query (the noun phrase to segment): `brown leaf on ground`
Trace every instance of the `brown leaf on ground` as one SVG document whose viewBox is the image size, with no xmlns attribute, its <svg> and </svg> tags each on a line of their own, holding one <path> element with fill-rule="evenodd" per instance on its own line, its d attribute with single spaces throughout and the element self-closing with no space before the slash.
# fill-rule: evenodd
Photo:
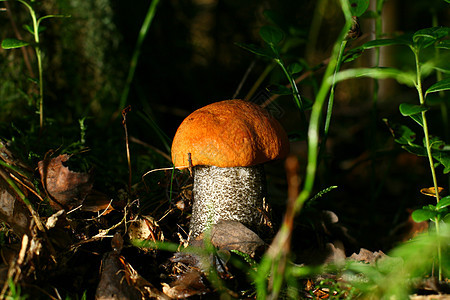
<svg viewBox="0 0 450 300">
<path fill-rule="evenodd" d="M 216 248 L 224 250 L 236 250 L 254 257 L 259 253 L 262 253 L 265 247 L 264 241 L 255 233 L 242 224 L 236 221 L 229 221 L 219 220 L 218 223 L 213 226 L 211 230 L 211 242 Z"/>
<path fill-rule="evenodd" d="M 176 299 L 183 299 L 188 297 L 202 295 L 206 294 L 209 290 L 202 275 L 198 270 L 192 270 L 188 272 L 178 276 L 177 280 L 170 284 L 163 284 L 163 292 L 171 298 Z"/>
<path fill-rule="evenodd" d="M 237 221 L 226 221 L 220 220 L 217 224 L 213 225 L 209 234 L 210 244 L 216 248 L 215 254 L 209 254 L 198 252 L 192 252 L 188 251 L 175 253 L 170 259 L 174 266 L 174 271 L 179 274 L 176 278 L 170 285 L 164 284 L 163 289 L 164 293 L 170 297 L 179 299 L 209 293 L 210 291 L 204 275 L 210 268 L 214 268 L 221 279 L 225 280 L 234 278 L 228 267 L 227 263 L 231 255 L 230 250 L 237 250 L 254 258 L 264 250 L 266 245 L 258 235 Z M 208 234 L 202 233 L 194 240 L 189 245 L 189 247 L 195 247 L 199 249 L 205 247 L 205 238 Z M 226 289 L 226 292 L 234 297 L 238 297 L 232 292 Z"/>
<path fill-rule="evenodd" d="M 378 260 L 386 256 L 382 251 L 377 251 L 373 252 L 364 248 L 361 248 L 358 254 L 354 253 L 350 256 L 350 259 L 357 261 L 366 263 L 371 264 L 375 263 Z"/>
<path fill-rule="evenodd" d="M 30 226 L 32 218 L 27 208 L 23 202 L 17 197 L 14 194 L 9 188 L 9 187 L 0 177 L 0 220 L 8 224 L 12 228 L 14 232 L 20 236 L 24 234 L 30 234 Z"/>
<path fill-rule="evenodd" d="M 137 299 L 168 299 L 168 297 L 157 289 L 150 283 L 140 276 L 124 258 L 113 251 L 106 254 L 105 255 L 102 260 L 101 276 L 99 284 L 96 291 L 95 299 L 100 300 L 113 300 L 117 299 L 124 300 L 128 299 L 132 300 Z"/>
<path fill-rule="evenodd" d="M 160 241 L 164 241 L 164 235 L 161 229 L 156 221 L 150 216 L 140 216 L 130 222 L 127 233 L 131 241 L 132 240 L 141 240 Z M 151 250 L 148 248 L 142 248 L 142 250 L 147 251 Z"/>
<path fill-rule="evenodd" d="M 104 194 L 100 192 L 93 190 L 86 196 L 86 197 L 84 201 L 83 200 L 83 205 L 81 209 L 83 211 L 98 213 L 102 215 L 106 215 L 114 210 L 114 208 L 112 205 L 112 200 Z"/>
<path fill-rule="evenodd" d="M 93 185 L 92 177 L 90 173 L 85 173 L 73 172 L 62 163 L 69 161 L 70 156 L 66 154 L 53 158 L 38 162 L 39 172 L 41 176 L 41 180 L 48 193 L 51 197 L 51 204 L 54 209 L 71 209 L 80 205 L 81 205 L 91 190 Z"/>
</svg>

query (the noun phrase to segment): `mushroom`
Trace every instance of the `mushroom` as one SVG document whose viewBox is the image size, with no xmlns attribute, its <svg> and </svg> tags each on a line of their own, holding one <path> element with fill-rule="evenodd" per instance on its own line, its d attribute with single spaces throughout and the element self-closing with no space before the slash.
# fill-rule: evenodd
<svg viewBox="0 0 450 300">
<path fill-rule="evenodd" d="M 172 147 L 172 162 L 176 168 L 192 167 L 193 177 L 193 209 L 190 224 L 191 237 L 194 238 L 220 220 L 232 220 L 240 222 L 251 229 L 256 229 L 262 222 L 263 199 L 265 195 L 266 185 L 263 163 L 286 157 L 289 151 L 289 144 L 287 135 L 279 123 L 265 110 L 258 105 L 250 102 L 235 99 L 212 103 L 193 112 L 181 123 L 174 137 Z"/>
</svg>

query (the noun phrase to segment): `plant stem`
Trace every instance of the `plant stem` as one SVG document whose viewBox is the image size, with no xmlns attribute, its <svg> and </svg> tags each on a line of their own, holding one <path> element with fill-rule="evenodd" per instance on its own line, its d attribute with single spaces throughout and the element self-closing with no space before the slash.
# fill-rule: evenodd
<svg viewBox="0 0 450 300">
<path fill-rule="evenodd" d="M 271 246 L 264 256 L 261 261 L 254 279 L 257 290 L 257 299 L 277 299 L 284 277 L 289 272 L 283 273 L 279 271 L 288 268 L 287 263 L 287 257 L 289 253 L 290 242 L 292 235 L 292 228 L 290 222 L 285 222 L 290 218 L 292 219 L 298 214 L 304 203 L 309 197 L 312 191 L 316 174 L 318 150 L 320 119 L 324 102 L 331 86 L 332 82 L 332 75 L 337 64 L 337 60 L 342 42 L 345 38 L 352 24 L 352 17 L 350 13 L 349 3 L 345 0 L 340 1 L 346 22 L 333 48 L 329 63 L 327 67 L 317 96 L 312 108 L 308 131 L 308 161 L 305 180 L 302 192 L 294 200 L 287 210 L 285 220 L 273 241 Z M 272 276 L 270 280 L 272 284 L 272 288 L 267 296 L 267 275 Z"/>
<path fill-rule="evenodd" d="M 326 116 L 323 137 L 319 149 L 318 159 L 319 163 L 323 155 L 324 151 L 326 151 L 326 144 L 328 136 L 329 128 L 331 123 L 331 119 L 334 102 L 334 96 L 335 84 L 336 84 L 335 80 L 335 76 L 341 67 L 343 54 L 348 41 L 344 39 L 341 43 L 339 51 L 336 60 L 337 58 L 336 66 L 334 71 L 333 80 L 331 87 L 329 96 L 328 101 Z"/>
<path fill-rule="evenodd" d="M 160 0 L 153 0 L 150 5 L 143 23 L 140 30 L 136 44 L 130 64 L 130 66 L 125 85 L 124 89 L 121 96 L 119 109 L 121 110 L 125 107 L 129 92 L 132 80 L 133 80 L 141 50 L 143 42 L 146 37 L 152 21 L 154 17 L 156 12 L 156 8 Z"/>
<path fill-rule="evenodd" d="M 276 63 L 280 66 L 286 77 L 289 81 L 290 82 L 293 93 L 293 96 L 296 103 L 299 109 L 303 112 L 303 107 L 300 95 L 296 84 L 294 80 L 285 67 L 283 61 L 282 63 L 281 59 L 275 59 Z"/>
<path fill-rule="evenodd" d="M 43 91 L 44 87 L 43 86 L 43 78 L 42 61 L 42 57 L 41 53 L 40 46 L 36 46 L 36 54 L 38 63 L 39 83 L 39 106 L 40 124 L 41 131 L 44 125 L 44 120 L 43 101 L 44 103 Z"/>
<path fill-rule="evenodd" d="M 421 113 L 423 124 L 423 130 L 425 138 L 425 144 L 431 172 L 432 176 L 433 183 L 435 190 L 435 195 L 437 203 L 439 204 L 440 198 L 437 180 L 431 149 L 426 115 L 426 111 L 422 111 Z M 423 106 L 425 105 L 425 100 L 423 94 L 421 79 L 421 72 L 419 58 L 419 49 L 412 48 L 415 57 L 416 71 L 417 78 L 416 81 L 416 88 L 418 92 L 420 104 Z M 437 243 L 438 257 L 438 280 L 441 281 L 442 279 L 442 252 L 440 238 L 440 229 L 439 220 L 436 216 L 435 219 L 436 233 L 438 237 Z"/>
<path fill-rule="evenodd" d="M 34 38 L 36 45 L 34 46 L 38 63 L 39 87 L 39 104 L 40 126 L 41 131 L 44 124 L 44 119 L 43 104 L 44 100 L 43 93 L 44 88 L 43 85 L 43 81 L 42 58 L 42 53 L 40 48 L 39 29 L 39 23 L 40 23 L 37 19 L 35 12 L 31 5 L 26 2 L 22 0 L 17 0 L 21 3 L 26 6 L 29 11 L 30 15 L 32 19 L 33 27 L 33 32 Z"/>
<path fill-rule="evenodd" d="M 371 120 L 369 128 L 369 135 L 368 139 L 370 159 L 370 195 L 371 199 L 370 204 L 373 208 L 376 204 L 376 200 L 378 196 L 377 188 L 376 171 L 376 162 L 375 162 L 377 142 L 376 137 L 376 131 L 378 115 L 379 84 L 379 80 L 374 78 L 373 81 L 372 106 L 371 111 Z M 381 38 L 382 32 L 382 11 L 384 0 L 376 0 L 375 7 L 376 12 L 375 25 L 375 39 Z M 374 54 L 375 56 L 374 66 L 378 68 L 380 63 L 381 48 L 376 46 Z"/>
<path fill-rule="evenodd" d="M 256 91 L 262 83 L 267 76 L 272 70 L 274 68 L 275 64 L 274 62 L 269 63 L 264 70 L 260 75 L 256 81 L 253 85 L 250 90 L 244 98 L 245 100 L 249 100 L 252 98 Z"/>
<path fill-rule="evenodd" d="M 449 111 L 448 103 L 442 99 L 444 96 L 444 91 L 440 91 L 439 94 L 440 99 L 441 97 L 441 113 L 443 125 L 444 133 L 444 138 L 445 142 L 448 142 L 450 137 L 449 126 L 449 122 L 448 109 Z M 436 9 L 432 9 L 432 24 L 433 28 L 438 26 L 438 21 Z M 443 78 L 442 72 L 438 69 L 436 71 L 436 78 L 438 82 L 442 80 Z M 438 61 L 440 56 L 440 52 L 439 48 L 435 47 L 435 57 Z"/>
<path fill-rule="evenodd" d="M 439 201 L 439 194 L 436 174 L 433 161 L 430 142 L 426 115 L 426 111 L 422 111 L 423 124 L 423 128 L 425 139 L 427 154 L 429 162 L 434 186 L 435 190 L 435 195 L 438 203 Z M 419 51 L 413 48 L 414 56 L 415 54 L 416 71 L 417 73 L 416 88 L 418 92 L 420 104 L 423 106 L 425 105 L 425 100 L 423 96 L 423 93 L 421 79 L 421 72 L 419 60 Z"/>
<path fill-rule="evenodd" d="M 280 58 L 275 59 L 275 61 L 281 68 L 290 83 L 294 99 L 298 108 L 300 109 L 301 117 L 301 122 L 304 126 L 304 128 L 307 128 L 306 118 L 302 102 L 301 97 L 294 79 L 290 73 L 288 71 L 285 66 L 283 62 Z"/>
<path fill-rule="evenodd" d="M 321 85 L 312 108 L 309 125 L 308 134 L 308 160 L 303 190 L 299 195 L 296 201 L 295 208 L 294 207 L 296 214 L 300 210 L 303 204 L 308 198 L 313 188 L 316 173 L 318 157 L 318 151 L 320 119 L 322 108 L 331 85 L 332 81 L 331 75 L 332 75 L 337 64 L 337 60 L 341 47 L 341 43 L 345 38 L 352 24 L 352 18 L 347 1 L 341 0 L 341 6 L 342 6 L 346 21 L 345 25 L 338 38 L 338 39 L 333 48 L 329 63 L 325 71 L 324 80 Z"/>
</svg>

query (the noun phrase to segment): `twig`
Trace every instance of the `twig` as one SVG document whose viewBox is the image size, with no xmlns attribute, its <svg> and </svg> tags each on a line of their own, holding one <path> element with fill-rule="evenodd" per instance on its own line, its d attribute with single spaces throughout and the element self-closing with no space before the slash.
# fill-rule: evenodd
<svg viewBox="0 0 450 300">
<path fill-rule="evenodd" d="M 274 293 L 276 299 L 282 281 L 282 277 L 285 272 L 287 262 L 290 251 L 292 234 L 295 215 L 296 215 L 295 206 L 296 200 L 298 196 L 300 188 L 300 179 L 298 175 L 299 165 L 298 160 L 295 156 L 291 156 L 286 159 L 285 165 L 287 177 L 288 189 L 288 201 L 285 215 L 283 221 L 282 228 L 279 230 L 267 252 L 267 257 L 278 262 L 278 264 L 275 271 L 278 276 L 272 276 L 269 281 L 269 289 Z"/>
<path fill-rule="evenodd" d="M 154 169 L 149 171 L 142 175 L 142 181 L 144 177 L 149 174 L 157 171 L 171 170 L 175 168 L 176 169 L 182 170 L 183 169 L 187 169 L 190 167 L 188 166 L 183 166 L 179 167 L 169 167 Z"/>
<path fill-rule="evenodd" d="M 128 106 L 122 110 L 122 115 L 123 119 L 122 124 L 124 128 L 125 134 L 126 149 L 127 157 L 128 169 L 129 173 L 128 184 L 128 191 L 129 195 L 131 195 L 131 191 L 132 173 L 130 156 L 129 143 L 127 127 L 126 121 L 126 117 L 127 113 L 131 110 L 131 106 Z"/>
<path fill-rule="evenodd" d="M 14 174 L 10 173 L 10 175 L 13 179 L 24 187 L 32 193 L 42 201 L 44 201 L 44 199 L 38 193 L 35 189 L 30 186 L 29 186 L 23 182 L 17 177 Z"/>
<path fill-rule="evenodd" d="M 13 281 L 13 284 L 16 284 L 21 272 L 20 267 L 23 263 L 25 258 L 26 251 L 28 248 L 28 243 L 29 239 L 28 235 L 24 234 L 22 238 L 22 242 L 20 251 L 18 256 L 16 260 L 11 262 L 7 275 L 7 279 L 4 284 L 0 295 L 0 299 L 5 299 L 5 295 L 7 290 L 8 290 L 9 284 L 9 279 Z"/>
<path fill-rule="evenodd" d="M 49 248 L 52 260 L 56 262 L 55 255 L 56 253 L 46 233 L 46 229 L 42 223 L 38 214 L 34 209 L 32 205 L 20 188 L 19 188 L 7 173 L 1 167 L 0 170 L 0 176 L 4 179 L 26 206 L 29 211 L 39 230 L 40 231 L 41 231 L 43 236 L 46 241 Z"/>
<path fill-rule="evenodd" d="M 132 136 L 129 137 L 130 142 L 131 142 L 142 145 L 143 146 L 151 149 L 165 158 L 169 161 L 171 162 L 172 161 L 170 156 L 168 154 L 157 148 L 156 147 L 142 141 Z"/>
<path fill-rule="evenodd" d="M 328 57 L 319 64 L 319 65 L 312 69 L 304 73 L 295 79 L 295 83 L 297 84 L 306 79 L 311 75 L 321 69 L 328 65 L 330 58 Z M 269 105 L 279 97 L 281 96 L 277 94 L 276 94 L 274 95 L 273 95 L 268 99 L 261 105 L 263 108 L 268 106 Z M 292 87 L 290 83 L 284 86 L 288 87 L 286 88 L 288 88 Z"/>
<path fill-rule="evenodd" d="M 237 99 L 235 98 L 239 95 L 240 91 L 241 90 L 243 85 L 247 79 L 252 69 L 253 69 L 256 62 L 256 59 L 254 59 L 249 66 L 246 71 L 237 88 L 232 98 L 233 99 Z"/>
</svg>

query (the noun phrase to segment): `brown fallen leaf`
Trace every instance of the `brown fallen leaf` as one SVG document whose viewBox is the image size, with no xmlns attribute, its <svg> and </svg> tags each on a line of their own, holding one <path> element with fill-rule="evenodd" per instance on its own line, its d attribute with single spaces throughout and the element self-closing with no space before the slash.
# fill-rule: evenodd
<svg viewBox="0 0 450 300">
<path fill-rule="evenodd" d="M 112 205 L 112 200 L 102 193 L 94 190 L 93 190 L 89 192 L 89 193 L 86 197 L 81 208 L 82 211 L 92 212 L 102 214 L 100 215 L 105 215 L 111 212 L 115 209 Z"/>
<path fill-rule="evenodd" d="M 116 250 L 105 254 L 102 260 L 101 275 L 100 281 L 96 291 L 95 299 L 100 300 L 124 300 L 128 299 L 132 300 L 139 299 L 160 299 L 164 300 L 169 298 L 137 273 L 131 265 L 127 262 L 123 256 L 119 256 Z"/>
<path fill-rule="evenodd" d="M 186 251 L 181 252 L 177 252 L 170 258 L 170 262 L 173 263 L 174 272 L 179 274 L 171 284 L 163 284 L 163 292 L 170 297 L 178 299 L 206 294 L 211 292 L 210 288 L 205 276 L 209 272 L 210 268 L 214 268 L 221 279 L 226 280 L 234 278 L 228 267 L 227 263 L 231 255 L 230 250 L 236 250 L 246 254 L 252 257 L 256 256 L 264 251 L 266 245 L 258 235 L 237 221 L 229 221 L 219 220 L 217 224 L 213 225 L 209 234 L 201 233 L 195 240 L 191 241 Z M 212 253 L 205 253 L 187 250 L 190 248 L 197 248 L 198 251 L 205 246 L 205 237 L 208 237 L 210 242 L 217 250 Z M 232 296 L 238 299 L 238 295 L 226 288 L 220 292 Z"/>
<path fill-rule="evenodd" d="M 435 187 L 430 187 L 428 188 L 422 188 L 419 192 L 427 196 L 436 197 L 436 191 Z M 438 187 L 438 193 L 441 197 L 444 193 L 444 188 L 440 187 Z"/>
<path fill-rule="evenodd" d="M 247 254 L 251 257 L 254 257 L 258 254 L 262 253 L 266 245 L 262 239 L 255 233 L 242 224 L 236 221 L 231 221 L 219 220 L 218 223 L 213 226 L 211 232 L 211 242 L 216 248 L 224 250 L 236 250 Z"/>
<path fill-rule="evenodd" d="M 20 236 L 24 234 L 30 234 L 30 226 L 32 218 L 27 208 L 23 202 L 19 199 L 4 181 L 0 177 L 0 220 L 6 223 L 11 227 L 14 232 Z"/>
<path fill-rule="evenodd" d="M 350 256 L 350 259 L 360 262 L 363 262 L 369 264 L 373 264 L 378 260 L 387 256 L 381 251 L 377 251 L 373 252 L 364 248 L 360 248 L 360 250 L 358 254 L 354 253 Z"/>
<path fill-rule="evenodd" d="M 132 240 L 141 240 L 160 241 L 164 241 L 164 235 L 161 229 L 156 221 L 150 216 L 138 216 L 137 218 L 130 222 L 127 233 L 131 241 Z M 142 250 L 145 251 L 150 251 L 150 248 L 143 247 Z"/>
<path fill-rule="evenodd" d="M 72 171 L 62 163 L 69 161 L 70 155 L 64 154 L 50 159 L 46 159 L 38 163 L 39 172 L 41 176 L 42 183 L 51 199 L 50 203 L 53 208 L 58 209 L 64 209 L 69 210 L 82 204 L 86 197 L 92 189 L 93 183 L 92 177 L 90 173 L 81 173 Z"/>
<path fill-rule="evenodd" d="M 200 272 L 196 270 L 191 270 L 188 272 L 178 276 L 177 280 L 170 284 L 163 283 L 163 292 L 169 297 L 173 299 L 182 299 L 194 296 L 205 295 L 209 290 L 205 281 L 205 280 Z"/>
</svg>

